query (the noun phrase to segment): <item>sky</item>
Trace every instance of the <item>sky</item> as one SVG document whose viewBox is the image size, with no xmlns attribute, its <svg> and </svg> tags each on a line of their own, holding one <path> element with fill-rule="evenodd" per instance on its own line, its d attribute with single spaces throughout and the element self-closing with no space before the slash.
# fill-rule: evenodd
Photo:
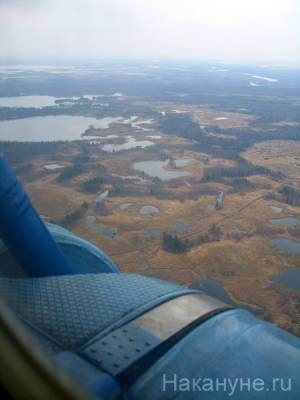
<svg viewBox="0 0 300 400">
<path fill-rule="evenodd" d="M 115 60 L 184 60 L 241 64 L 245 63 L 289 65 L 300 65 L 300 0 L 0 0 L 0 62 L 41 62 L 64 63 L 69 61 L 88 62 Z"/>
</svg>

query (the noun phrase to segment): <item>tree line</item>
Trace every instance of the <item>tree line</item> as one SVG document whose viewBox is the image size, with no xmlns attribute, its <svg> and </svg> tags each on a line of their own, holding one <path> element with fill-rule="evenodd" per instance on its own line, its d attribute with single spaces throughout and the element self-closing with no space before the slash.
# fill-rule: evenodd
<svg viewBox="0 0 300 400">
<path fill-rule="evenodd" d="M 291 205 L 294 206 L 300 206 L 300 190 L 295 188 L 291 186 L 286 185 L 279 189 L 279 193 L 283 196 L 286 203 Z"/>
<path fill-rule="evenodd" d="M 209 229 L 207 233 L 197 235 L 196 239 L 185 238 L 181 238 L 177 235 L 163 232 L 162 239 L 162 248 L 166 251 L 175 254 L 180 254 L 188 252 L 192 247 L 198 246 L 203 244 L 220 240 L 222 233 L 220 227 L 215 224 L 213 224 Z"/>
</svg>

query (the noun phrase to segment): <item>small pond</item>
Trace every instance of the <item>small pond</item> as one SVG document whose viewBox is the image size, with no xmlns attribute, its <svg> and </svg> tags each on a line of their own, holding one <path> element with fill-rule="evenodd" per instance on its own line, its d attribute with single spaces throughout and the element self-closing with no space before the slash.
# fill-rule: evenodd
<svg viewBox="0 0 300 400">
<path fill-rule="evenodd" d="M 96 232 L 101 234 L 107 237 L 112 238 L 117 234 L 117 229 L 115 229 L 108 227 L 102 226 L 96 223 L 96 217 L 94 216 L 87 216 L 85 219 L 85 224 L 88 228 L 92 229 Z"/>
<path fill-rule="evenodd" d="M 95 200 L 95 201 L 97 204 L 102 202 L 108 197 L 109 193 L 109 191 L 108 190 L 104 191 L 103 193 L 101 193 L 98 195 L 97 196 Z"/>
<path fill-rule="evenodd" d="M 190 174 L 191 173 L 182 171 L 170 170 L 169 170 L 164 167 L 167 167 L 169 163 L 169 159 L 165 161 L 149 161 L 137 162 L 132 165 L 135 170 L 142 171 L 146 174 L 152 177 L 157 177 L 162 180 L 165 181 L 182 177 L 190 175 Z"/>
<path fill-rule="evenodd" d="M 172 228 L 176 230 L 177 232 L 184 233 L 191 233 L 193 230 L 192 226 L 188 225 L 178 221 L 173 221 L 172 224 Z"/>
<path fill-rule="evenodd" d="M 232 209 L 228 208 L 223 208 L 225 209 L 221 210 L 221 213 L 225 215 L 231 214 L 232 213 Z"/>
<path fill-rule="evenodd" d="M 139 212 L 142 215 L 152 215 L 158 213 L 159 213 L 159 209 L 156 207 L 149 205 L 148 205 L 141 207 L 141 208 Z"/>
<path fill-rule="evenodd" d="M 134 180 L 139 182 L 140 183 L 146 183 L 147 181 L 146 179 L 137 175 L 124 175 L 112 174 L 112 176 L 119 178 L 123 180 Z"/>
<path fill-rule="evenodd" d="M 160 236 L 162 234 L 162 230 L 158 228 L 153 228 L 148 230 L 148 235 L 152 238 L 154 238 Z"/>
<path fill-rule="evenodd" d="M 271 205 L 270 207 L 273 211 L 277 213 L 281 213 L 283 210 L 283 208 Z"/>
<path fill-rule="evenodd" d="M 198 161 L 195 159 L 176 159 L 175 161 L 174 159 L 175 166 L 178 168 L 180 168 L 188 166 L 196 163 Z"/>
<path fill-rule="evenodd" d="M 133 203 L 122 203 L 124 204 L 119 205 L 119 209 L 123 210 L 127 209 L 133 205 Z"/>
<path fill-rule="evenodd" d="M 47 164 L 49 165 L 44 165 L 43 169 L 44 167 L 44 169 L 49 171 L 53 171 L 64 168 L 64 165 L 56 164 Z"/>
<path fill-rule="evenodd" d="M 112 228 L 101 226 L 95 226 L 94 228 L 96 232 L 102 234 L 102 235 L 110 238 L 114 238 L 116 236 L 117 232 L 117 230 Z"/>
</svg>

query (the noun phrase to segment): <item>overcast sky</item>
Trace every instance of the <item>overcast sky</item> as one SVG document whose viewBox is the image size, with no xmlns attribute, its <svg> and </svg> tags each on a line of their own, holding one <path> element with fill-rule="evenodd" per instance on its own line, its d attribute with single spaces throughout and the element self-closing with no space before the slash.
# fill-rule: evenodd
<svg viewBox="0 0 300 400">
<path fill-rule="evenodd" d="M 86 62 L 113 59 L 177 59 L 233 63 L 300 64 L 300 0 L 0 0 L 0 62 L 8 62 L 17 60 L 21 62 L 40 61 L 64 62 L 76 60 Z"/>
</svg>

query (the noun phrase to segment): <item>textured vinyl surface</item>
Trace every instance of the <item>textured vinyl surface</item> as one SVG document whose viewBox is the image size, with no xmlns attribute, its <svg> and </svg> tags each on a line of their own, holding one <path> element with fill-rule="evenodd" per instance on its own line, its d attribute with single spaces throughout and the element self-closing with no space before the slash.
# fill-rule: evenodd
<svg viewBox="0 0 300 400">
<path fill-rule="evenodd" d="M 53 277 L 16 279 L 0 278 L 0 294 L 12 308 L 16 312 L 23 318 L 68 348 L 76 348 L 138 308 L 143 307 L 161 297 L 173 293 L 178 295 L 185 290 L 177 286 L 160 280 L 135 275 L 103 273 Z"/>
</svg>

